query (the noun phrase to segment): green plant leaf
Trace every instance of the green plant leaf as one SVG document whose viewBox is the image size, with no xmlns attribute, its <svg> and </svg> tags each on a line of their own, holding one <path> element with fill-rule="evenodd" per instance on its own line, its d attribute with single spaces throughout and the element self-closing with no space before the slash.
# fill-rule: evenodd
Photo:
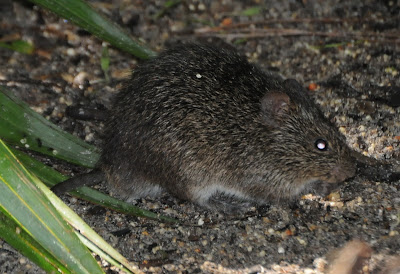
<svg viewBox="0 0 400 274">
<path fill-rule="evenodd" d="M 82 187 L 77 190 L 71 193 L 75 196 L 96 204 L 112 209 L 116 211 L 135 216 L 147 218 L 160 221 L 172 223 L 178 223 L 179 221 L 173 218 L 168 217 L 145 210 L 141 209 L 123 201 L 116 199 L 105 194 L 88 187 Z"/>
<path fill-rule="evenodd" d="M 82 242 L 83 243 L 91 250 L 97 254 L 103 259 L 107 261 L 111 264 L 115 266 L 125 272 L 139 273 L 143 273 L 143 272 L 139 270 L 137 266 L 134 266 L 131 264 L 109 245 L 107 243 L 106 247 L 103 246 L 97 242 L 97 245 L 87 239 L 87 238 L 82 235 L 78 233 L 77 235 Z M 115 252 L 124 260 L 122 262 L 115 259 L 116 258 L 115 254 L 112 253 Z M 102 248 L 106 248 L 107 249 L 102 249 L 98 246 L 102 246 Z"/>
<path fill-rule="evenodd" d="M 95 35 L 101 39 L 122 50 L 143 59 L 147 59 L 156 55 L 155 52 L 134 40 L 117 25 L 98 13 L 87 3 L 81 0 L 29 0 L 32 2 L 50 10 L 61 17 L 69 20 L 73 23 Z"/>
<path fill-rule="evenodd" d="M 9 43 L 4 42 L 0 42 L 0 47 L 5 48 L 19 52 L 25 54 L 32 54 L 34 51 L 34 46 L 30 43 L 26 41 L 20 40 L 14 40 L 16 41 L 8 42 Z"/>
<path fill-rule="evenodd" d="M 262 8 L 259 6 L 256 6 L 248 8 L 241 12 L 241 15 L 248 16 L 253 16 L 261 13 Z"/>
<path fill-rule="evenodd" d="M 117 267 L 124 269 L 125 268 L 135 273 L 139 271 L 137 268 L 129 263 L 119 252 L 114 249 L 105 241 L 92 229 L 71 209 L 66 205 L 47 187 L 41 183 L 36 186 L 45 194 L 52 204 L 69 224 L 77 230 L 81 234 L 77 236 L 86 243 L 90 242 L 89 247 L 95 250 L 102 250 L 108 254 L 104 259 L 112 258 L 109 263 L 114 263 L 116 259 L 118 262 Z M 96 246 L 94 249 L 94 245 Z"/>
<path fill-rule="evenodd" d="M 155 14 L 153 18 L 155 19 L 159 19 L 160 18 L 169 10 L 180 4 L 181 4 L 182 1 L 180 0 L 169 0 L 164 3 L 164 7 L 159 11 Z"/>
<path fill-rule="evenodd" d="M 64 219 L 72 225 L 76 230 L 77 236 L 82 240 L 84 239 L 83 243 L 98 254 L 102 256 L 102 258 L 107 260 L 112 264 L 119 268 L 131 271 L 135 273 L 138 272 L 136 267 L 130 264 L 127 260 L 106 242 L 96 233 L 76 214 L 57 197 L 45 186 L 40 183 L 37 187 L 41 189 L 54 206 L 55 205 L 57 210 L 62 213 Z M 18 150 L 12 149 L 14 153 L 21 162 L 24 163 L 28 170 L 33 173 L 36 173 L 47 180 L 53 181 L 57 181 L 61 179 L 65 179 L 68 178 L 49 167 Z M 80 235 L 77 231 L 78 231 L 86 236 Z M 1 194 L 0 199 L 1 201 Z"/>
<path fill-rule="evenodd" d="M 18 225 L 29 234 L 71 272 L 88 273 L 102 273 L 101 269 L 88 250 L 80 241 L 75 234 L 74 230 L 65 222 L 43 192 L 41 188 L 45 188 L 50 192 L 38 179 L 30 174 L 19 162 L 3 142 L 4 141 L 0 140 L 0 207 L 2 212 L 5 212 L 7 216 L 11 216 Z"/>
<path fill-rule="evenodd" d="M 4 138 L 7 142 L 19 146 L 23 145 L 27 148 L 77 164 L 93 168 L 99 157 L 99 151 L 94 147 L 86 143 L 80 139 L 70 134 L 63 131 L 32 110 L 23 102 L 14 96 L 4 87 L 0 86 L 0 138 Z M 78 192 L 74 192 L 75 196 L 113 209 L 128 214 L 170 222 L 177 222 L 177 220 L 159 215 L 152 212 L 143 210 L 89 188 L 83 188 Z M 18 157 L 30 171 L 50 187 L 69 178 L 39 162 L 20 152 L 14 151 Z M 59 152 L 55 154 L 51 153 L 55 150 Z"/>
<path fill-rule="evenodd" d="M 248 39 L 244 38 L 240 38 L 242 39 L 237 39 L 232 43 L 236 45 L 237 45 L 247 42 Z"/>
<path fill-rule="evenodd" d="M 0 138 L 13 145 L 20 146 L 76 164 L 88 167 L 93 168 L 97 162 L 100 156 L 99 151 L 97 148 L 70 134 L 50 122 L 34 111 L 30 109 L 28 105 L 16 97 L 8 90 L 4 87 L 0 85 Z"/>
<path fill-rule="evenodd" d="M 73 195 L 77 197 L 102 206 L 127 214 L 166 222 L 177 223 L 178 220 L 168 217 L 153 213 L 153 212 L 141 209 L 130 204 L 111 197 L 93 189 L 88 187 L 83 187 L 76 191 L 72 192 Z M 17 157 L 31 173 L 35 174 L 38 178 L 48 186 L 51 187 L 58 183 L 68 179 L 68 176 L 63 175 L 55 170 L 32 158 L 23 152 L 16 150 L 12 150 Z"/>
<path fill-rule="evenodd" d="M 169 0 L 165 2 L 164 5 L 165 8 L 171 8 L 181 3 L 183 1 L 179 0 Z"/>
<path fill-rule="evenodd" d="M 12 246 L 22 254 L 28 258 L 48 273 L 52 272 L 57 273 L 59 268 L 64 273 L 69 272 L 62 263 L 61 263 L 37 242 L 33 239 L 31 235 L 24 230 L 5 212 L 0 207 L 0 237 Z"/>
</svg>

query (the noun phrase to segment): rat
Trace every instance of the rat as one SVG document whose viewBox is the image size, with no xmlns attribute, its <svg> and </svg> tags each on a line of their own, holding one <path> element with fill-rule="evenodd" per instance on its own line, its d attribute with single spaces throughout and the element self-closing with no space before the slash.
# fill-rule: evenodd
<svg viewBox="0 0 400 274">
<path fill-rule="evenodd" d="M 127 83 L 115 97 L 106 122 L 102 154 L 96 169 L 89 173 L 68 180 L 52 188 L 57 194 L 84 185 L 92 185 L 105 179 L 115 194 L 129 202 L 142 197 L 155 197 L 166 191 L 179 198 L 193 202 L 203 207 L 227 213 L 241 212 L 248 206 L 274 202 L 291 201 L 306 193 L 313 192 L 325 195 L 356 173 L 356 164 L 343 136 L 331 121 L 327 119 L 307 92 L 296 80 L 282 78 L 261 70 L 233 49 L 205 43 L 184 43 L 168 49 L 156 57 L 138 66 Z"/>
</svg>

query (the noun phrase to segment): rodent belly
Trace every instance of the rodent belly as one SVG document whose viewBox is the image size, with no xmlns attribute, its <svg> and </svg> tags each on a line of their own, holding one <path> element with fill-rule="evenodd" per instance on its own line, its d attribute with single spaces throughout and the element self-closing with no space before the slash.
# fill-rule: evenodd
<svg viewBox="0 0 400 274">
<path fill-rule="evenodd" d="M 204 187 L 200 187 L 193 190 L 192 195 L 193 199 L 198 203 L 202 205 L 206 204 L 211 197 L 216 196 L 223 196 L 240 199 L 241 200 L 251 200 L 251 198 L 240 190 L 216 184 L 211 184 L 213 185 L 208 185 Z"/>
</svg>

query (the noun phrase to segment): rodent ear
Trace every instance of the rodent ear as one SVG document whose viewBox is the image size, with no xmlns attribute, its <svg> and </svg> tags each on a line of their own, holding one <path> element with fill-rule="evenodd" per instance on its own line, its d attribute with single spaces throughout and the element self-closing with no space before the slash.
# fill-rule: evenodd
<svg viewBox="0 0 400 274">
<path fill-rule="evenodd" d="M 285 93 L 281 92 L 267 92 L 261 100 L 261 112 L 263 120 L 265 123 L 271 126 L 276 126 L 280 124 L 286 118 L 289 111 L 290 104 L 290 100 L 289 96 Z"/>
</svg>

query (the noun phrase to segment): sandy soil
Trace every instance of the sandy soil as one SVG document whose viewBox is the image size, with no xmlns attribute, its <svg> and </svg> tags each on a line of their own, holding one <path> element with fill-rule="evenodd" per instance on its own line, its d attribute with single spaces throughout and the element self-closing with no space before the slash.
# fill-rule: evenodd
<svg viewBox="0 0 400 274">
<path fill-rule="evenodd" d="M 400 134 L 400 57 L 400 1 L 305 1 L 186 1 L 163 12 L 163 1 L 113 1 L 94 1 L 93 5 L 157 51 L 175 41 L 191 39 L 221 39 L 234 46 L 262 68 L 299 81 L 307 88 L 326 114 L 333 118 L 347 140 L 349 146 L 365 155 L 381 159 L 398 159 Z M 227 273 L 229 269 L 242 269 L 241 273 L 261 272 L 318 273 L 327 271 L 326 262 L 333 250 L 353 239 L 363 240 L 372 247 L 372 258 L 364 263 L 362 271 L 376 273 L 382 270 L 382 264 L 392 256 L 400 254 L 400 185 L 399 181 L 378 181 L 365 176 L 357 176 L 324 199 L 310 195 L 304 197 L 291 207 L 274 205 L 250 209 L 245 216 L 227 217 L 206 211 L 191 204 L 166 195 L 159 200 L 141 199 L 136 205 L 183 220 L 181 225 L 169 225 L 112 212 L 65 195 L 63 199 L 91 226 L 130 260 L 138 264 L 144 272 Z M 43 10 L 26 3 L 3 1 L 0 5 L 0 40 L 9 35 L 16 35 L 35 44 L 36 50 L 33 55 L 25 55 L 0 48 L 0 84 L 7 86 L 40 113 L 66 130 L 96 145 L 101 145 L 102 123 L 77 121 L 65 115 L 65 107 L 73 105 L 102 108 L 110 107 L 110 97 L 117 92 L 122 82 L 140 61 L 111 47 L 110 82 L 106 84 L 100 64 L 102 42 L 80 29 Z M 39 269 L 4 242 L 0 241 L 0 273 L 40 273 Z M 56 169 L 71 174 L 85 171 L 57 161 L 49 161 Z M 260 7 L 259 11 L 249 17 L 249 7 Z"/>
</svg>

